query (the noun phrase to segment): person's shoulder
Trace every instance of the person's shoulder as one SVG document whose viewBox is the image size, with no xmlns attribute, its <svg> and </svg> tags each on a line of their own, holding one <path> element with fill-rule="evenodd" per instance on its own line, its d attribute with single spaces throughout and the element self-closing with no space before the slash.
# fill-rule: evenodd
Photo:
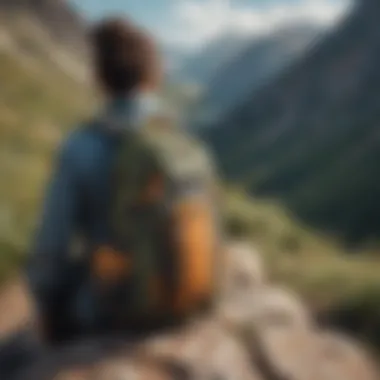
<svg viewBox="0 0 380 380">
<path fill-rule="evenodd" d="M 78 145 L 82 143 L 84 136 L 84 134 L 81 128 L 76 127 L 76 128 L 70 131 L 62 141 L 60 147 L 59 151 L 61 155 L 67 155 L 71 153 L 76 150 Z"/>
<path fill-rule="evenodd" d="M 91 143 L 93 139 L 93 135 L 91 125 L 90 123 L 82 123 L 71 130 L 62 142 L 58 150 L 58 158 L 62 161 L 77 161 L 83 153 Z"/>
</svg>

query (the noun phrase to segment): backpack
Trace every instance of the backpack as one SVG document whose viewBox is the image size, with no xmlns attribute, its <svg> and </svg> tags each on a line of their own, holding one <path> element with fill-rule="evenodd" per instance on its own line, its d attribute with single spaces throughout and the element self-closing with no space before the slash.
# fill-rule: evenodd
<svg viewBox="0 0 380 380">
<path fill-rule="evenodd" d="M 216 297 L 218 273 L 218 253 L 222 236 L 219 226 L 217 186 L 217 177 L 212 159 L 204 146 L 168 120 L 153 117 L 139 130 L 126 130 L 123 135 L 113 169 L 113 193 L 109 221 L 111 240 L 96 248 L 92 256 L 91 275 L 100 299 L 101 309 L 106 313 L 110 325 L 121 327 L 153 320 L 169 321 L 187 317 L 212 305 Z"/>
</svg>

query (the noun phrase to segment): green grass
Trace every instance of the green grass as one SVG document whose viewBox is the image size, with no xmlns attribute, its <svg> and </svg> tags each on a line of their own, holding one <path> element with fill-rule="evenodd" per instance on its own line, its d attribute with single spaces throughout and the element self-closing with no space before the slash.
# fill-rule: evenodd
<svg viewBox="0 0 380 380">
<path fill-rule="evenodd" d="M 80 118 L 86 115 L 92 103 L 88 89 L 71 79 L 64 73 L 42 59 L 32 68 L 28 66 L 27 61 L 22 61 L 8 52 L 0 51 L 0 172 L 1 179 L 0 188 L 0 281 L 12 270 L 18 267 L 26 251 L 37 220 L 46 182 L 57 147 L 65 132 L 74 126 Z"/>
<path fill-rule="evenodd" d="M 242 194 L 240 190 L 229 189 L 226 193 L 225 211 L 228 229 L 234 236 L 243 236 L 252 241 L 262 255 L 272 281 L 286 284 L 299 293 L 316 314 L 326 320 L 374 345 L 380 350 L 380 259 L 375 248 L 365 250 L 354 255 L 350 254 L 331 237 L 319 234 L 306 228 L 280 205 L 272 202 L 252 199 Z"/>
</svg>

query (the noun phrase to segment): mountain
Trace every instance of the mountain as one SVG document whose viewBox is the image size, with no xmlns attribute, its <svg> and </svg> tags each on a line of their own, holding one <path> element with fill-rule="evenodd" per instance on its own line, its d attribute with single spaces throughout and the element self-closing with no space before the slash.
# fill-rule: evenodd
<svg viewBox="0 0 380 380">
<path fill-rule="evenodd" d="M 67 130 L 78 122 L 79 118 L 85 117 L 94 100 L 91 95 L 87 66 L 85 26 L 80 17 L 63 1 L 15 0 L 10 1 L 0 0 L 0 175 L 2 179 L 0 186 L 0 248 L 2 259 L 0 263 L 0 279 L 17 259 L 16 253 L 23 252 L 37 219 L 36 214 L 43 196 L 44 183 L 61 137 Z"/>
<path fill-rule="evenodd" d="M 300 217 L 312 224 L 345 239 L 351 246 L 380 235 L 380 185 L 378 163 L 380 156 L 380 70 L 380 2 L 373 0 L 362 0 L 354 7 L 352 12 L 327 36 L 321 41 L 304 57 L 298 60 L 275 81 L 268 84 L 258 92 L 254 91 L 235 107 L 215 130 L 204 131 L 204 136 L 211 144 L 220 160 L 223 171 L 230 180 L 244 186 L 252 194 L 281 199 Z"/>
<path fill-rule="evenodd" d="M 82 80 L 87 80 L 88 75 L 87 71 L 88 47 L 86 36 L 86 22 L 64 0 L 0 0 L 0 49 L 6 49 L 13 54 L 20 54 L 33 60 L 38 59 L 48 60 L 68 74 Z"/>
<path fill-rule="evenodd" d="M 84 19 L 76 12 L 63 0 L 0 0 L 0 13 L 13 19 L 22 13 L 30 18 L 33 18 L 46 28 L 53 39 L 59 43 L 64 44 L 71 47 L 84 48 L 85 24 Z"/>
<path fill-rule="evenodd" d="M 308 48 L 312 45 L 321 32 L 318 28 L 306 25 L 297 25 L 276 31 L 267 36 L 255 38 L 252 42 L 248 43 L 233 57 L 227 62 L 221 64 L 220 69 L 215 71 L 205 90 L 204 95 L 198 100 L 198 105 L 194 110 L 197 124 L 206 125 L 222 120 L 232 109 L 250 94 L 257 90 L 266 83 L 271 80 Z"/>
<path fill-rule="evenodd" d="M 180 71 L 180 75 L 182 82 L 188 82 L 205 86 L 212 78 L 215 73 L 224 65 L 234 58 L 249 42 L 249 37 L 238 33 L 228 31 L 220 35 L 208 43 L 198 52 L 189 57 L 184 61 Z"/>
</svg>

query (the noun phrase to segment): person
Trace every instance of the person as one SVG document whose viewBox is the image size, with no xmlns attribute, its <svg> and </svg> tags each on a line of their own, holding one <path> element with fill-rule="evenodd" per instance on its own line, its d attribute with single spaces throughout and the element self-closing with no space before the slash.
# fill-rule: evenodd
<svg viewBox="0 0 380 380">
<path fill-rule="evenodd" d="M 86 291 L 85 279 L 87 272 L 85 256 L 88 249 L 107 238 L 107 228 L 106 224 L 111 184 L 109 180 L 118 140 L 110 130 L 127 127 L 132 128 L 139 125 L 138 119 L 160 106 L 155 94 L 161 85 L 163 76 L 161 59 L 153 39 L 150 35 L 128 20 L 112 18 L 102 21 L 94 27 L 91 33 L 91 41 L 93 48 L 94 75 L 105 104 L 93 123 L 99 123 L 100 129 L 87 126 L 75 129 L 61 146 L 49 186 L 40 223 L 27 270 L 28 282 L 36 301 L 46 338 L 51 342 L 59 343 L 70 338 L 92 324 L 96 324 L 96 314 L 91 304 L 91 298 Z"/>
<path fill-rule="evenodd" d="M 42 358 L 51 350 L 70 342 L 105 334 L 107 339 L 111 330 L 124 333 L 127 329 L 128 340 L 132 341 L 174 322 L 183 321 L 192 315 L 209 311 L 215 299 L 215 260 L 219 239 L 215 208 L 211 206 L 217 193 L 213 163 L 203 146 L 189 136 L 184 136 L 182 128 L 172 129 L 173 113 L 160 102 L 158 94 L 163 80 L 163 65 L 154 39 L 145 31 L 128 20 L 120 18 L 110 18 L 97 23 L 91 31 L 90 40 L 92 47 L 94 76 L 103 101 L 100 112 L 94 115 L 93 119 L 74 129 L 59 148 L 45 197 L 41 218 L 30 253 L 22 288 L 31 293 L 37 317 L 33 311 L 33 322 L 0 342 L 0 378 L 10 379 L 13 374 Z M 122 281 L 114 288 L 115 280 L 121 273 Z M 135 173 L 141 186 L 136 193 Z M 37 328 L 32 331 L 31 327 L 37 319 Z M 132 206 L 132 213 L 123 212 Z M 131 250 L 123 244 L 129 241 Z"/>
</svg>

